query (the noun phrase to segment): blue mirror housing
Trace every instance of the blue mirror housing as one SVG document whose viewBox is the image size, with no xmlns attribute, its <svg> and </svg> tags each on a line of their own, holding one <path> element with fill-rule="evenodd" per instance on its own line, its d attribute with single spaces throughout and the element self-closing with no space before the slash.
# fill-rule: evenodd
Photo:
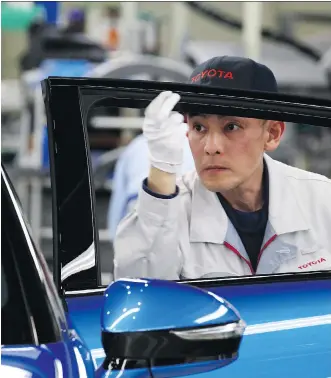
<svg viewBox="0 0 331 378">
<path fill-rule="evenodd" d="M 185 361 L 194 361 L 222 359 L 228 358 L 230 362 L 236 359 L 245 327 L 245 323 L 240 317 L 239 313 L 225 300 L 213 293 L 187 285 L 170 281 L 141 279 L 120 279 L 111 284 L 104 293 L 104 302 L 101 316 L 102 342 L 108 359 L 119 358 L 138 360 L 158 360 L 159 365 L 162 360 Z"/>
</svg>

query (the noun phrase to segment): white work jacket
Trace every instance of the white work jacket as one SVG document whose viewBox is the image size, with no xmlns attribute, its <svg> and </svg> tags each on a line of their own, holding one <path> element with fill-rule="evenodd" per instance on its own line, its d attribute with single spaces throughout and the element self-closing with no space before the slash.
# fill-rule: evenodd
<svg viewBox="0 0 331 378">
<path fill-rule="evenodd" d="M 215 193 L 205 189 L 195 171 L 185 175 L 178 181 L 179 194 L 172 199 L 159 199 L 141 189 L 136 207 L 119 225 L 114 244 L 115 252 L 115 278 L 126 277 L 138 277 L 168 279 L 192 279 L 199 278 L 281 273 L 290 272 L 302 272 L 331 269 L 331 180 L 326 177 L 283 164 L 265 155 L 265 159 L 269 173 L 269 213 L 264 239 L 260 253 L 256 272 L 253 271 L 249 258 L 238 234 L 226 214 Z"/>
<path fill-rule="evenodd" d="M 149 167 L 149 153 L 147 141 L 144 135 L 140 134 L 126 147 L 123 153 L 119 158 L 117 162 L 114 175 L 111 199 L 109 203 L 108 214 L 108 222 L 109 236 L 113 242 L 118 225 L 121 220 L 133 207 L 136 202 L 143 179 L 148 175 Z M 183 163 L 180 170 L 177 173 L 179 177 L 184 174 L 195 169 L 194 162 L 187 138 L 186 137 L 183 152 Z"/>
</svg>

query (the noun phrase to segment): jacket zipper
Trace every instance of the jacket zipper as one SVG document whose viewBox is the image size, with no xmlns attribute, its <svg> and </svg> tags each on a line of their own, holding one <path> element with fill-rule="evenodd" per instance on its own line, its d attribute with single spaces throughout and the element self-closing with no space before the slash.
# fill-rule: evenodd
<svg viewBox="0 0 331 378">
<path fill-rule="evenodd" d="M 246 262 L 250 269 L 252 274 L 254 274 L 254 271 L 252 266 L 249 260 L 245 259 L 240 253 L 237 249 L 227 242 L 225 240 L 224 245 L 233 252 L 239 257 Z"/>
<path fill-rule="evenodd" d="M 243 257 L 237 249 L 227 242 L 225 240 L 224 245 L 233 252 L 239 257 L 246 262 L 250 269 L 252 274 L 253 274 L 257 273 L 255 272 L 250 261 Z M 263 253 L 266 248 L 276 239 L 277 235 L 275 234 L 265 243 L 260 252 L 258 258 L 257 263 L 257 267 L 259 263 Z"/>
<path fill-rule="evenodd" d="M 258 257 L 257 262 L 257 267 L 259 263 L 263 253 L 266 248 L 276 239 L 277 235 L 275 233 L 264 245 L 261 250 Z"/>
</svg>

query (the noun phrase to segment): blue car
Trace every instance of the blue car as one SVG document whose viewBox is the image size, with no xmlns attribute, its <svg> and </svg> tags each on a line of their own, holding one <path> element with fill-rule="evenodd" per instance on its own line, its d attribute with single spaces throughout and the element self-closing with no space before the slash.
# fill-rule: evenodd
<svg viewBox="0 0 331 378">
<path fill-rule="evenodd" d="M 93 178 L 86 126 L 89 111 L 94 107 L 118 106 L 144 108 L 161 91 L 170 90 L 181 94 L 178 111 L 186 111 L 194 106 L 208 113 L 228 112 L 251 117 L 277 119 L 327 127 L 331 124 L 331 101 L 290 96 L 229 90 L 220 95 L 216 89 L 180 84 L 104 79 L 47 78 L 42 84 L 47 116 L 53 201 L 53 227 L 54 267 L 52 280 L 42 257 L 34 245 L 8 177 L 2 169 L 2 206 L 3 234 L 2 273 L 2 367 L 5 376 L 50 377 L 173 377 L 188 376 L 196 378 L 272 377 L 331 378 L 331 272 L 327 271 L 261 276 L 214 278 L 174 282 L 141 278 L 117 280 L 107 287 L 101 285 L 99 242 L 96 223 Z"/>
<path fill-rule="evenodd" d="M 183 375 L 195 370 L 200 371 L 212 370 L 231 363 L 237 358 L 245 324 L 235 309 L 223 299 L 211 293 L 186 285 L 156 280 L 118 280 L 106 289 L 102 297 L 101 316 L 97 319 L 98 329 L 95 335 L 104 346 L 106 356 L 101 366 L 97 370 L 89 348 L 80 335 L 80 331 L 72 320 L 70 310 L 61 301 L 42 255 L 35 246 L 11 182 L 3 166 L 1 172 L 1 194 L 3 227 L 2 233 L 1 288 L 2 342 L 1 355 L 1 377 L 49 378 L 108 377 L 110 369 L 114 372 L 120 364 L 119 371 L 127 365 L 130 370 L 129 376 L 146 376 L 152 369 L 151 365 L 146 365 L 145 361 L 156 362 L 160 360 L 172 361 L 189 359 L 199 361 L 188 366 L 181 364 L 175 371 Z M 162 373 L 168 376 L 169 367 L 161 366 Z M 178 308 L 164 316 L 174 305 Z M 213 356 L 213 361 L 204 360 Z"/>
</svg>

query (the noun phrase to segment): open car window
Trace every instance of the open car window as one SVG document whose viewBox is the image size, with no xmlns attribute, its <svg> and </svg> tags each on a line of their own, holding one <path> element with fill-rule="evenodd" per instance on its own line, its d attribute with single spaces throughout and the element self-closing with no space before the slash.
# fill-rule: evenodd
<svg viewBox="0 0 331 378">
<path fill-rule="evenodd" d="M 324 128 L 331 124 L 331 101 L 288 95 L 228 90 L 223 90 L 221 94 L 217 89 L 184 84 L 162 83 L 127 80 L 92 79 L 49 78 L 43 82 L 43 90 L 46 107 L 50 146 L 51 176 L 54 187 L 53 206 L 53 220 L 55 263 L 54 277 L 58 287 L 63 287 L 67 290 L 96 288 L 100 286 L 100 258 L 97 223 L 95 217 L 95 201 L 92 162 L 86 128 L 86 121 L 96 108 L 107 108 L 122 107 L 143 109 L 162 91 L 169 90 L 181 94 L 181 100 L 175 110 L 185 113 L 192 111 L 208 114 L 231 115 L 250 118 L 268 119 L 301 125 Z"/>
</svg>

